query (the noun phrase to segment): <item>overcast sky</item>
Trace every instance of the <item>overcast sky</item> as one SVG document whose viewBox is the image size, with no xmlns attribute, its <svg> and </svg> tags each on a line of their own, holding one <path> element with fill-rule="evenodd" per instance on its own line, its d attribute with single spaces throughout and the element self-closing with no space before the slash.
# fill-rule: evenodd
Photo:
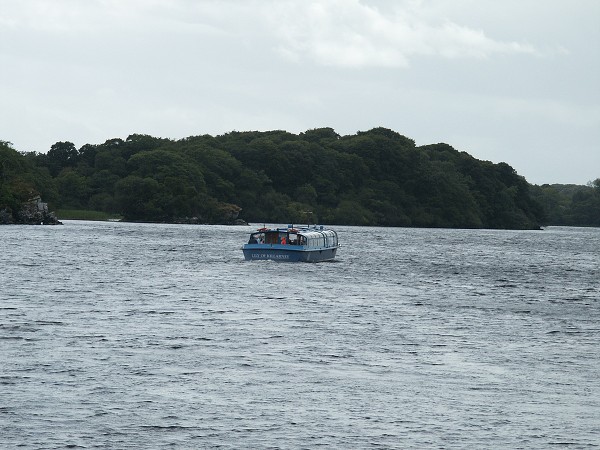
<svg viewBox="0 0 600 450">
<path fill-rule="evenodd" d="M 57 141 L 71 141 L 78 147 L 136 133 L 175 139 L 202 134 L 216 135 L 234 131 L 281 129 L 297 133 L 313 128 L 331 127 L 344 136 L 383 125 L 415 140 L 418 145 L 444 142 L 479 159 L 508 163 L 531 183 L 586 183 L 600 176 L 600 0 L 83 0 L 0 0 L 0 140 L 11 141 L 17 150 L 45 152 Z"/>
</svg>

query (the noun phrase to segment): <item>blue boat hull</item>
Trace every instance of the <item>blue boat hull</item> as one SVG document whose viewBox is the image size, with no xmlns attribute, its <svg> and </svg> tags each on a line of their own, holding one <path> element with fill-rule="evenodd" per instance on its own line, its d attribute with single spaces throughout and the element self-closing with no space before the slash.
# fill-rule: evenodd
<svg viewBox="0 0 600 450">
<path fill-rule="evenodd" d="M 337 247 L 317 249 L 306 249 L 301 247 L 295 248 L 290 248 L 290 246 L 280 245 L 248 244 L 243 246 L 244 256 L 246 260 L 270 260 L 286 262 L 319 262 L 331 260 L 335 258 Z"/>
</svg>

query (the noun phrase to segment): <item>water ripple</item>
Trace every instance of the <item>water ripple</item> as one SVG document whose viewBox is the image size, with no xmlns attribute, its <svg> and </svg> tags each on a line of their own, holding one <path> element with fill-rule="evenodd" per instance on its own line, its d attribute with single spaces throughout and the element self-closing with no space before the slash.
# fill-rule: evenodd
<svg viewBox="0 0 600 450">
<path fill-rule="evenodd" d="M 542 232 L 395 229 L 338 227 L 343 246 L 335 264 L 286 264 L 267 261 L 244 262 L 240 249 L 248 227 L 199 226 L 69 222 L 62 227 L 8 227 L 2 229 L 0 335 L 0 447 L 5 448 L 296 448 L 503 448 L 594 447 L 600 434 L 600 350 L 600 230 L 594 229 L 552 228 Z"/>
</svg>

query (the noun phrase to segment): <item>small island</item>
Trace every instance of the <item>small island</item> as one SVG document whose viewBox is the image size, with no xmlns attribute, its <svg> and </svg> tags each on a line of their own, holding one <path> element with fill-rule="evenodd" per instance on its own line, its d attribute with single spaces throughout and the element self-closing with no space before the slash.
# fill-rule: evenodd
<svg viewBox="0 0 600 450">
<path fill-rule="evenodd" d="M 203 135 L 174 140 L 137 134 L 108 140 L 101 144 L 86 144 L 79 148 L 67 141 L 54 143 L 47 153 L 17 152 L 8 141 L 0 141 L 0 223 L 58 223 L 58 219 L 48 211 L 48 204 L 58 217 L 81 218 L 90 213 L 136 222 L 216 224 L 271 223 L 304 223 L 307 211 L 312 211 L 312 222 L 342 225 L 455 228 L 533 229 L 556 224 L 600 226 L 600 180 L 568 190 L 552 185 L 532 186 L 508 164 L 479 160 L 444 143 L 416 146 L 414 140 L 382 127 L 342 137 L 330 128 L 313 129 L 297 134 L 279 130 L 232 132 L 217 136 Z"/>
</svg>

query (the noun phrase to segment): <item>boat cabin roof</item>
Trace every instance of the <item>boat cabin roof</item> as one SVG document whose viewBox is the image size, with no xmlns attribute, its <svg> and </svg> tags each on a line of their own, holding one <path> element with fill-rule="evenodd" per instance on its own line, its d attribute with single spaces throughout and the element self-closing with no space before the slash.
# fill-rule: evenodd
<svg viewBox="0 0 600 450">
<path fill-rule="evenodd" d="M 268 228 L 266 227 L 260 228 L 250 234 L 254 235 L 264 233 L 288 233 L 297 234 L 305 236 L 316 235 L 323 235 L 323 233 L 334 235 L 337 233 L 332 230 L 328 229 L 321 225 L 305 226 L 299 227 L 295 227 L 292 225 L 288 225 L 288 227 Z"/>
</svg>

